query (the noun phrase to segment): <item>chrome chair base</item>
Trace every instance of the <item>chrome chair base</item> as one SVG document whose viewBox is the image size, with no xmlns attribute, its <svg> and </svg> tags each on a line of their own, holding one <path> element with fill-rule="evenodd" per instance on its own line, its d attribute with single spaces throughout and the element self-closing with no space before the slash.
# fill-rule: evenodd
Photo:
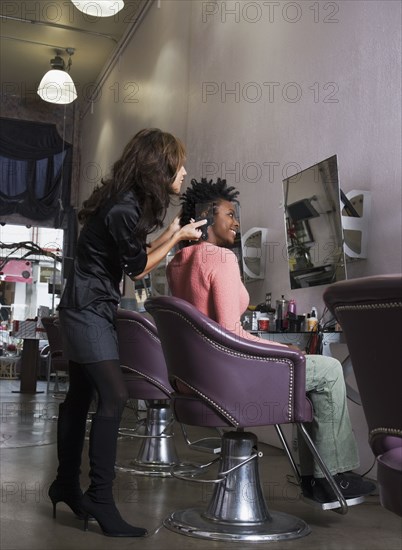
<svg viewBox="0 0 402 550">
<path fill-rule="evenodd" d="M 204 517 L 203 510 L 195 508 L 173 512 L 169 517 L 164 520 L 164 526 L 174 532 L 191 537 L 205 539 L 220 541 L 239 542 L 256 542 L 290 540 L 303 537 L 309 534 L 311 531 L 309 527 L 303 520 L 285 513 L 275 512 L 270 513 L 269 519 L 258 523 L 251 523 L 235 524 L 210 520 Z"/>
<path fill-rule="evenodd" d="M 203 480 L 198 482 L 214 484 L 214 491 L 205 510 L 194 508 L 176 511 L 164 520 L 165 527 L 178 533 L 192 537 L 216 540 L 256 542 L 284 540 L 303 537 L 310 533 L 310 528 L 303 520 L 287 514 L 269 511 L 264 498 L 258 470 L 258 460 L 263 454 L 257 450 L 257 437 L 252 432 L 232 431 L 222 435 L 222 451 L 219 461 L 219 471 L 216 479 Z"/>
<path fill-rule="evenodd" d="M 125 437 L 138 438 L 142 440 L 141 446 L 135 460 L 131 459 L 127 462 L 117 463 L 114 468 L 118 470 L 144 476 L 163 477 L 171 476 L 171 468 L 180 463 L 175 446 L 173 434 L 169 433 L 173 421 L 171 409 L 169 405 L 158 403 L 153 403 L 150 401 L 147 410 L 147 415 L 144 427 L 143 434 L 135 433 L 130 434 L 122 430 Z"/>
</svg>

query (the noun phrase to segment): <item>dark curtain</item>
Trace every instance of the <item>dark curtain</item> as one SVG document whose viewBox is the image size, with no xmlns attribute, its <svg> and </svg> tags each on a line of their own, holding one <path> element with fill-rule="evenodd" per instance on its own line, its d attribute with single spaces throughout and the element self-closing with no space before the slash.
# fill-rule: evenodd
<svg viewBox="0 0 402 550">
<path fill-rule="evenodd" d="M 63 140 L 58 133 L 55 125 L 14 119 L 0 118 L 0 216 L 17 213 L 26 218 L 39 222 L 44 220 L 48 221 L 52 219 L 54 227 L 62 227 L 64 215 L 70 211 L 70 198 L 72 163 L 72 146 Z"/>
</svg>

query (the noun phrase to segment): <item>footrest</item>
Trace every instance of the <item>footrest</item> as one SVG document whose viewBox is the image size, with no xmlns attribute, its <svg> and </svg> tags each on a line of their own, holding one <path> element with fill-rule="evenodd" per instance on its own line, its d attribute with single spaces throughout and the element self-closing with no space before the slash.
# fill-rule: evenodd
<svg viewBox="0 0 402 550">
<path fill-rule="evenodd" d="M 208 484 L 212 484 L 221 483 L 225 478 L 213 479 L 201 479 L 198 477 L 207 471 L 211 466 L 215 464 L 219 461 L 219 456 L 210 462 L 206 464 L 182 463 L 171 468 L 171 475 L 176 478 L 187 481 Z"/>
<path fill-rule="evenodd" d="M 198 451 L 210 453 L 215 454 L 219 454 L 221 451 L 221 438 L 203 438 L 190 443 L 190 448 L 194 449 Z"/>
<path fill-rule="evenodd" d="M 331 510 L 336 511 L 341 508 L 341 504 L 337 500 L 329 502 L 323 503 L 317 501 L 311 498 L 307 497 L 302 494 L 301 496 L 301 500 L 313 507 L 318 509 L 325 510 Z M 364 496 L 360 496 L 355 498 L 345 499 L 347 507 L 356 505 L 361 504 L 366 501 Z"/>
<path fill-rule="evenodd" d="M 171 477 L 171 469 L 173 465 L 171 464 L 151 463 L 147 464 L 132 460 L 126 464 L 122 463 L 123 464 L 116 463 L 115 466 L 116 470 L 142 476 L 155 477 Z"/>
</svg>

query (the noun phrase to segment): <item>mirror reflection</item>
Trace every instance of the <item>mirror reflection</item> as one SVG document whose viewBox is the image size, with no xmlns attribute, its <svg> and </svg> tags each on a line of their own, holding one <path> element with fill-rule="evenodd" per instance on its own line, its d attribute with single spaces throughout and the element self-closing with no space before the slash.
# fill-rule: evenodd
<svg viewBox="0 0 402 550">
<path fill-rule="evenodd" d="M 285 220 L 290 281 L 291 289 L 303 288 L 320 285 L 326 285 L 346 278 L 345 260 L 343 248 L 343 237 L 340 207 L 340 192 L 338 172 L 337 156 L 335 155 L 283 180 L 283 185 Z"/>
</svg>

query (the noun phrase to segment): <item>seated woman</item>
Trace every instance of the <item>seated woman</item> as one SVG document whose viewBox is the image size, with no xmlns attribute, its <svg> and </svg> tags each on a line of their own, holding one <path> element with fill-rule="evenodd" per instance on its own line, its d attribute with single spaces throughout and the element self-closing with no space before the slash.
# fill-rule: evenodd
<svg viewBox="0 0 402 550">
<path fill-rule="evenodd" d="M 240 319 L 249 302 L 249 295 L 241 280 L 237 257 L 229 248 L 233 246 L 239 227 L 236 211 L 238 191 L 233 187 L 227 187 L 225 179 L 212 183 L 202 179 L 200 183 L 193 179 L 191 185 L 181 197 L 182 211 L 181 224 L 185 225 L 196 218 L 197 205 L 208 203 L 213 205 L 212 223 L 208 226 L 206 238 L 197 242 L 187 242 L 187 246 L 178 251 L 168 265 L 167 276 L 172 295 L 188 301 L 203 313 L 240 337 L 256 340 L 256 337 L 243 330 Z M 336 359 L 319 355 L 306 355 L 306 391 L 313 404 L 314 418 L 311 424 L 311 435 L 320 454 L 341 490 L 345 498 L 351 498 L 371 493 L 375 488 L 374 484 L 351 472 L 359 466 L 358 452 L 351 425 L 347 406 L 345 384 L 341 364 Z M 303 494 L 320 502 L 329 502 L 335 500 L 335 495 L 312 456 L 304 445 L 299 445 L 299 451 Z M 257 338 L 264 344 L 269 341 Z M 278 342 L 268 342 L 280 346 Z"/>
</svg>

